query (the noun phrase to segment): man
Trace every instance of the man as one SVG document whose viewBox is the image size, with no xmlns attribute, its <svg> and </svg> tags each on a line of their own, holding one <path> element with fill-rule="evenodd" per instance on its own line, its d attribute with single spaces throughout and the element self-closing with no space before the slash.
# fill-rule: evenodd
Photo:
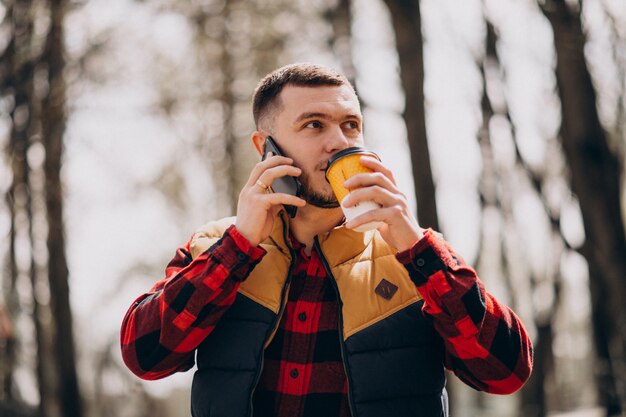
<svg viewBox="0 0 626 417">
<path fill-rule="evenodd" d="M 166 277 L 134 302 L 123 321 L 121 336 L 122 353 L 127 366 L 142 379 L 156 379 L 197 366 L 192 387 L 192 415 L 197 416 L 448 416 L 444 366 L 477 390 L 503 394 L 515 392 L 528 378 L 532 364 L 532 347 L 523 325 L 513 312 L 487 293 L 477 276 L 436 232 L 421 229 L 389 169 L 373 157 L 362 157 L 361 163 L 374 172 L 352 176 L 344 185 L 352 191 L 342 204 L 349 207 L 370 199 L 382 206 L 345 224 L 340 206 L 324 176 L 330 156 L 351 146 L 363 146 L 362 119 L 358 98 L 346 78 L 332 69 L 309 64 L 297 64 L 280 68 L 262 79 L 254 94 L 253 111 L 257 128 L 250 139 L 260 155 L 270 134 L 286 156 L 272 155 L 256 164 L 240 194 L 236 217 L 209 223 L 191 237 L 166 267 Z M 283 175 L 297 177 L 304 187 L 302 198 L 270 191 L 269 186 Z M 360 234 L 353 228 L 372 221 L 384 222 L 378 229 Z M 284 204 L 298 207 L 294 219 L 286 215 Z"/>
</svg>

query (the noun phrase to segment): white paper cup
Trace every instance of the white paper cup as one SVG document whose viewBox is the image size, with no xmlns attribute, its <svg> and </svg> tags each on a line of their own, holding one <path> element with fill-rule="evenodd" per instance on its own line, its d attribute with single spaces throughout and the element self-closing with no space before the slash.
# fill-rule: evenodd
<svg viewBox="0 0 626 417">
<path fill-rule="evenodd" d="M 366 213 L 372 210 L 380 208 L 380 205 L 372 201 L 364 201 L 352 207 L 345 207 L 341 203 L 341 207 L 346 218 L 346 221 L 350 221 L 361 215 Z M 354 230 L 360 232 L 364 232 L 370 230 L 375 229 L 383 224 L 383 222 L 373 221 L 361 225 L 353 229 Z"/>
</svg>

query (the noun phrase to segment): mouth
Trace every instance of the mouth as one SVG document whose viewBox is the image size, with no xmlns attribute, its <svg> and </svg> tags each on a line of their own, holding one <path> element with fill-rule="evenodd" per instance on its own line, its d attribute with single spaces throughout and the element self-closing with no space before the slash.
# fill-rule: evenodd
<svg viewBox="0 0 626 417">
<path fill-rule="evenodd" d="M 328 161 L 326 161 L 321 163 L 317 166 L 320 166 L 320 171 L 324 171 L 324 172 L 328 169 L 329 163 L 328 165 Z"/>
</svg>

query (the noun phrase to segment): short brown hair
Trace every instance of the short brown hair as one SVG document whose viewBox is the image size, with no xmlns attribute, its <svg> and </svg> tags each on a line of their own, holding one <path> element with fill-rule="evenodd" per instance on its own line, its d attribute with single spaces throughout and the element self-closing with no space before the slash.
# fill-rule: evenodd
<svg viewBox="0 0 626 417">
<path fill-rule="evenodd" d="M 279 108 L 278 96 L 285 86 L 289 85 L 314 87 L 317 86 L 337 86 L 348 85 L 354 92 L 354 88 L 346 77 L 338 71 L 332 68 L 314 64 L 306 63 L 297 63 L 284 66 L 268 74 L 260 81 L 255 90 L 253 97 L 253 115 L 256 127 L 259 128 L 259 123 L 262 118 L 269 113 Z"/>
</svg>

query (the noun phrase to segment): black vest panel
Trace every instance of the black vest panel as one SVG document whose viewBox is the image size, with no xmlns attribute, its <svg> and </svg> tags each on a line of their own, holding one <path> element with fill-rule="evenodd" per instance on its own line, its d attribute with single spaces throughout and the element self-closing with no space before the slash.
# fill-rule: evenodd
<svg viewBox="0 0 626 417">
<path fill-rule="evenodd" d="M 191 400 L 193 417 L 218 417 L 251 416 L 251 395 L 261 368 L 264 341 L 269 337 L 270 328 L 276 317 L 273 312 L 238 293 L 234 303 L 224 314 L 216 327 L 202 344 L 198 347 L 196 359 L 197 368 L 192 385 Z"/>
<path fill-rule="evenodd" d="M 353 335 L 346 340 L 345 348 L 351 399 L 356 417 L 440 417 L 448 415 L 444 373 L 442 340 L 433 328 L 431 319 L 423 315 L 421 301 L 405 308 Z M 263 346 L 270 334 L 276 315 L 271 311 L 239 293 L 234 303 L 223 316 L 214 330 L 197 349 L 196 361 L 198 369 L 194 376 L 191 397 L 193 417 L 251 417 L 253 413 L 251 397 L 263 363 Z"/>
<path fill-rule="evenodd" d="M 420 301 L 397 312 L 350 337 L 346 341 L 346 348 L 352 398 L 355 414 L 359 417 L 376 417 L 383 416 L 406 417 L 438 417 L 446 415 L 447 403 L 445 392 L 445 371 L 443 365 L 443 342 L 433 327 L 431 319 L 425 316 L 421 310 L 424 301 Z"/>
</svg>

